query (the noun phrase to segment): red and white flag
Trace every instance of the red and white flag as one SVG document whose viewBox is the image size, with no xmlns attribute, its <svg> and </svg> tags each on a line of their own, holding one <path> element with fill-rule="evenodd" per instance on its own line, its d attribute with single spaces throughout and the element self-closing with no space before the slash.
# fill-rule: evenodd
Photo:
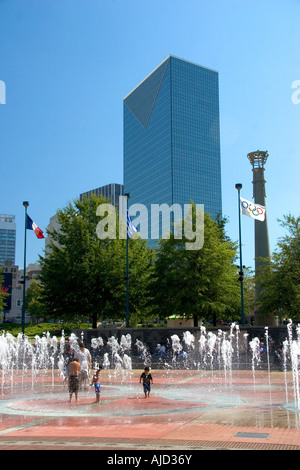
<svg viewBox="0 0 300 470">
<path fill-rule="evenodd" d="M 35 233 L 37 237 L 37 238 L 41 239 L 45 238 L 43 232 L 32 220 L 28 215 L 29 214 L 25 214 L 27 215 L 26 224 L 26 229 L 33 230 Z"/>
</svg>

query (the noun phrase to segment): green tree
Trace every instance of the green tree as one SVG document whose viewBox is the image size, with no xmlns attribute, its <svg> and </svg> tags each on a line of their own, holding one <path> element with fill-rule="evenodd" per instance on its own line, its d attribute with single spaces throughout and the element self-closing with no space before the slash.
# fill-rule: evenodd
<svg viewBox="0 0 300 470">
<path fill-rule="evenodd" d="M 150 295 L 150 290 L 151 274 L 154 268 L 154 261 L 155 255 L 153 249 L 149 249 L 147 241 L 138 238 L 129 240 L 129 309 L 130 319 L 132 318 L 131 326 L 133 326 L 134 319 L 138 322 L 143 322 L 153 317 L 153 310 L 152 305 L 149 301 Z"/>
<path fill-rule="evenodd" d="M 287 234 L 280 239 L 277 245 L 277 248 L 272 255 L 271 260 L 266 259 L 257 275 L 257 280 L 260 287 L 260 292 L 257 301 L 257 307 L 262 313 L 270 315 L 277 315 L 294 319 L 299 319 L 300 303 L 300 217 L 296 218 L 288 214 L 280 223 L 286 229 Z"/>
<path fill-rule="evenodd" d="M 225 224 L 224 220 L 214 220 L 205 212 L 204 217 L 204 243 L 202 248 L 195 250 L 185 250 L 187 240 L 184 234 L 184 223 L 182 223 L 182 230 L 181 239 L 176 239 L 172 232 L 169 239 L 161 240 L 157 253 L 152 280 L 152 300 L 158 315 L 167 317 L 172 314 L 184 314 L 188 316 L 193 316 L 195 327 L 199 319 L 212 320 L 215 325 L 217 319 L 238 317 L 240 308 L 240 286 L 238 282 L 237 269 L 234 263 L 236 259 L 236 244 L 232 242 L 226 237 L 224 229 Z M 193 204 L 192 217 L 193 227 L 195 232 L 196 210 Z"/>
<path fill-rule="evenodd" d="M 91 198 L 86 198 L 82 201 L 77 200 L 57 212 L 57 216 L 60 226 L 60 230 L 51 232 L 52 240 L 51 249 L 41 261 L 42 272 L 40 277 L 43 285 L 43 295 L 48 313 L 55 318 L 75 321 L 80 318 L 91 318 L 94 328 L 98 319 L 124 319 L 126 314 L 125 268 L 126 264 L 126 240 L 118 239 L 118 226 L 116 222 L 116 239 L 106 238 L 100 239 L 96 232 L 99 221 L 105 222 L 106 213 L 102 216 L 97 216 L 97 207 L 108 202 L 100 196 L 96 198 L 94 194 Z M 133 312 L 141 307 L 144 301 L 143 294 L 145 277 L 144 273 L 148 265 L 147 250 L 145 244 L 142 240 L 130 240 L 130 252 L 129 257 L 131 274 L 130 307 Z M 133 245 L 135 249 L 133 254 Z"/>
<path fill-rule="evenodd" d="M 6 293 L 2 285 L 4 278 L 2 274 L 1 268 L 0 270 L 0 311 L 2 311 L 3 310 L 5 306 L 4 304 L 5 300 L 10 294 Z"/>
<path fill-rule="evenodd" d="M 32 319 L 36 322 L 40 319 L 46 319 L 46 311 L 45 306 L 43 300 L 43 290 L 42 285 L 39 281 L 33 280 L 31 283 L 26 292 L 26 309 L 29 313 Z"/>
</svg>

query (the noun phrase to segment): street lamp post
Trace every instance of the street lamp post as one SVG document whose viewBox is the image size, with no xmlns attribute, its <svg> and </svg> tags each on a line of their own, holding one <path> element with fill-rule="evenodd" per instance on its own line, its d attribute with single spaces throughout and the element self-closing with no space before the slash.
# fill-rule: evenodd
<svg viewBox="0 0 300 470">
<path fill-rule="evenodd" d="M 26 284 L 25 286 L 26 278 L 26 237 L 27 229 L 26 231 L 27 225 L 27 207 L 29 206 L 29 202 L 27 201 L 23 201 L 23 205 L 25 208 L 25 224 L 24 245 L 24 267 L 23 288 L 23 295 L 22 312 L 22 316 L 21 320 L 22 324 L 22 334 L 24 338 L 25 330 L 25 312 L 26 292 Z"/>
<path fill-rule="evenodd" d="M 128 225 L 128 201 L 130 197 L 130 193 L 126 193 L 124 194 L 127 199 L 126 212 L 126 270 L 125 274 L 126 286 L 126 328 L 129 328 L 129 246 Z"/>
<path fill-rule="evenodd" d="M 243 184 L 239 183 L 235 185 L 235 187 L 238 191 L 238 204 L 239 224 L 239 242 L 240 260 L 240 264 L 239 279 L 241 287 L 241 325 L 245 325 L 244 305 L 243 286 L 243 270 L 242 255 L 242 251 L 241 230 L 241 221 L 240 200 L 240 190 L 242 189 L 242 185 Z"/>
</svg>

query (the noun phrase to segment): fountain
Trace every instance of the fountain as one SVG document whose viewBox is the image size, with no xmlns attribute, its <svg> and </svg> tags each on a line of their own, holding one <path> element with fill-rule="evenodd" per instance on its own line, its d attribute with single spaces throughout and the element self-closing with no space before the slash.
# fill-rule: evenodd
<svg viewBox="0 0 300 470">
<path fill-rule="evenodd" d="M 292 371 L 293 381 L 293 392 L 294 400 L 296 407 L 300 410 L 299 382 L 299 375 L 300 353 L 300 327 L 299 323 L 296 329 L 297 338 L 293 340 L 292 322 L 290 321 L 287 326 L 288 332 L 288 337 L 287 342 L 285 345 L 285 368 L 289 357 L 289 359 Z"/>
<path fill-rule="evenodd" d="M 54 381 L 55 359 L 57 354 L 58 344 L 57 338 L 54 336 L 51 338 L 49 333 L 45 333 L 42 337 L 36 336 L 34 343 L 29 342 L 28 337 L 18 334 L 17 339 L 9 333 L 2 332 L 0 336 L 0 353 L 1 381 L 2 394 L 6 384 L 9 383 L 12 391 L 14 386 L 14 382 L 21 377 L 22 386 L 26 376 L 31 375 L 31 384 L 32 390 L 37 379 L 43 377 L 50 369 L 52 378 Z"/>
<path fill-rule="evenodd" d="M 166 356 L 157 357 L 150 354 L 148 347 L 139 339 L 133 344 L 130 334 L 122 335 L 120 341 L 113 335 L 105 342 L 100 335 L 91 339 L 91 348 L 94 369 L 102 365 L 102 392 L 111 403 L 116 403 L 119 396 L 127 396 L 131 407 L 126 408 L 127 413 L 138 413 L 135 407 L 137 402 L 129 399 L 138 397 L 140 390 L 136 379 L 139 370 L 147 366 L 151 367 L 157 380 L 154 389 L 161 407 L 168 405 L 168 413 L 179 412 L 178 403 L 186 410 L 214 410 L 231 409 L 241 404 L 254 407 L 259 397 L 264 390 L 269 397 L 267 405 L 271 410 L 276 406 L 298 415 L 300 410 L 299 374 L 300 352 L 300 324 L 295 328 L 290 320 L 287 326 L 287 337 L 283 343 L 280 358 L 280 376 L 284 378 L 283 397 L 280 402 L 273 404 L 272 394 L 274 387 L 272 381 L 271 338 L 266 326 L 264 338 L 253 337 L 249 342 L 249 334 L 240 332 L 239 325 L 233 323 L 227 332 L 220 329 L 216 332 L 208 331 L 201 325 L 198 336 L 184 330 L 180 336 L 173 334 L 168 340 L 169 347 Z M 63 330 L 60 340 L 46 332 L 40 337 L 36 336 L 34 342 L 30 342 L 26 336 L 18 335 L 16 339 L 10 334 L 3 331 L 0 337 L 1 401 L 2 412 L 11 413 L 22 407 L 14 402 L 15 398 L 22 390 L 22 398 L 27 397 L 26 406 L 33 412 L 35 404 L 41 406 L 41 401 L 36 399 L 47 394 L 47 398 L 58 397 L 61 403 L 65 403 L 66 391 L 61 387 L 65 379 L 66 351 L 67 345 L 76 353 L 83 335 L 79 338 L 73 333 L 66 339 Z M 66 410 L 64 406 L 59 407 L 56 401 L 56 410 L 52 409 L 50 403 L 45 413 L 52 414 L 63 412 L 72 415 L 80 411 L 72 409 Z M 107 413 L 121 413 L 120 408 L 111 406 Z M 96 412 L 105 415 L 104 407 L 100 407 Z M 91 400 L 90 391 L 86 393 L 86 400 Z M 248 397 L 252 387 L 252 400 Z M 85 408 L 84 413 L 90 413 L 89 408 Z M 147 413 L 154 412 L 149 409 Z"/>
</svg>

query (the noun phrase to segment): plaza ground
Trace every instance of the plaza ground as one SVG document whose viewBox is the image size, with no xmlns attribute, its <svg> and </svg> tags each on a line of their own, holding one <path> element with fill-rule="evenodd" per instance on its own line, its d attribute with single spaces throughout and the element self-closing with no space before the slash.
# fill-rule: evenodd
<svg viewBox="0 0 300 470">
<path fill-rule="evenodd" d="M 33 380 L 30 370 L 10 377 L 2 377 L 0 393 L 0 450 L 84 450 L 143 451 L 164 450 L 168 451 L 221 450 L 300 450 L 300 411 L 295 400 L 295 390 L 292 373 L 257 371 L 244 371 L 160 370 L 153 370 L 154 381 L 150 398 L 145 399 L 139 379 L 142 370 L 134 370 L 130 372 L 103 370 L 101 374 L 101 405 L 96 404 L 93 386 L 79 393 L 79 403 L 69 402 L 68 389 L 64 386 L 57 370 L 45 372 Z"/>
</svg>

